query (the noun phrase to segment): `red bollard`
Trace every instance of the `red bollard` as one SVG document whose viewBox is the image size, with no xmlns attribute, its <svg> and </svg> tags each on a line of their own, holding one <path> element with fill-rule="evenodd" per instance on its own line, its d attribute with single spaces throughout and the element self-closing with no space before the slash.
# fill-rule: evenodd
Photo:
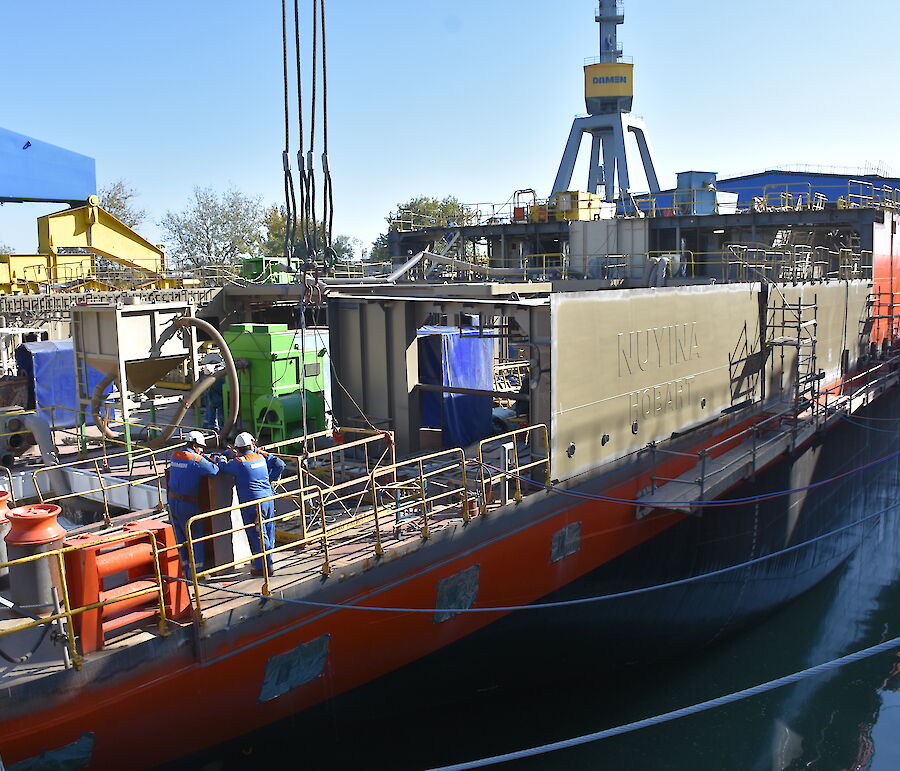
<svg viewBox="0 0 900 771">
<path fill-rule="evenodd" d="M 4 538 L 9 561 L 52 551 L 59 548 L 66 531 L 56 520 L 62 509 L 55 504 L 34 504 L 8 510 L 5 514 L 10 526 Z M 10 596 L 13 602 L 41 613 L 52 611 L 53 605 L 53 586 L 59 586 L 58 566 L 54 558 L 44 558 L 14 565 L 10 569 Z"/>
</svg>

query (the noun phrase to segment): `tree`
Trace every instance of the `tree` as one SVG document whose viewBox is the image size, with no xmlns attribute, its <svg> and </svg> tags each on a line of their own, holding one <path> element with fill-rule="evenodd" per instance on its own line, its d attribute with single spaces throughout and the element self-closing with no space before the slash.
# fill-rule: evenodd
<svg viewBox="0 0 900 771">
<path fill-rule="evenodd" d="M 195 268 L 207 265 L 234 265 L 241 255 L 259 255 L 262 250 L 265 219 L 259 198 L 251 198 L 232 188 L 220 195 L 208 187 L 195 187 L 188 207 L 180 212 L 168 211 L 159 224 L 166 235 L 172 256 L 184 267 Z"/>
<path fill-rule="evenodd" d="M 417 196 L 397 205 L 396 211 L 386 217 L 389 226 L 388 230 L 415 229 L 430 227 L 450 227 L 454 225 L 467 224 L 470 215 L 462 203 L 455 196 L 447 196 L 443 199 L 427 196 Z M 371 262 L 384 262 L 390 259 L 387 233 L 382 233 L 373 242 L 369 257 Z"/>
<path fill-rule="evenodd" d="M 13 254 L 14 252 L 13 248 L 7 245 L 0 242 L 0 254 Z"/>
<path fill-rule="evenodd" d="M 266 230 L 266 237 L 261 251 L 267 255 L 284 255 L 285 244 L 286 212 L 284 206 L 278 206 L 272 205 L 266 209 L 264 217 Z M 340 261 L 351 261 L 355 256 L 356 252 L 362 245 L 358 239 L 345 235 L 337 235 L 332 237 L 332 248 L 335 253 L 335 258 Z M 303 236 L 303 222 L 298 222 L 295 239 L 296 245 L 295 257 L 304 260 L 308 259 L 308 252 Z M 315 230 L 316 242 L 320 252 L 324 249 L 325 241 L 325 228 L 323 223 L 317 223 Z"/>
<path fill-rule="evenodd" d="M 388 262 L 390 258 L 388 241 L 388 237 L 387 233 L 381 233 L 373 242 L 369 254 L 369 261 L 376 263 Z"/>
<path fill-rule="evenodd" d="M 123 180 L 119 179 L 100 188 L 98 192 L 101 207 L 125 224 L 132 228 L 137 227 L 146 217 L 146 211 L 135 206 L 132 201 L 138 194 L 134 188 L 129 185 Z"/>
</svg>

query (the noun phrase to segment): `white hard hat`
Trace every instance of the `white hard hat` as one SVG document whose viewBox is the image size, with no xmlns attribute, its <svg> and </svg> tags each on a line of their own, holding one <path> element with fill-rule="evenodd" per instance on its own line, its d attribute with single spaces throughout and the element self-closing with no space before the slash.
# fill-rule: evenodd
<svg viewBox="0 0 900 771">
<path fill-rule="evenodd" d="M 198 444 L 204 447 L 207 445 L 206 439 L 202 432 L 195 430 L 188 432 L 186 438 L 186 442 L 191 443 Z"/>
<path fill-rule="evenodd" d="M 251 447 L 254 441 L 254 437 L 248 432 L 240 432 L 235 439 L 234 446 L 237 448 Z"/>
</svg>

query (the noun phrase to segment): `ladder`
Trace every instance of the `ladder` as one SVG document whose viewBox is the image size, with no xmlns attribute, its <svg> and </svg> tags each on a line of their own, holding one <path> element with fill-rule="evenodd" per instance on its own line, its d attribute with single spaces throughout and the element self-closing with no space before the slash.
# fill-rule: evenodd
<svg viewBox="0 0 900 771">
<path fill-rule="evenodd" d="M 812 302 L 804 302 L 802 298 L 790 303 L 781 292 L 777 290 L 771 294 L 767 310 L 766 343 L 769 349 L 781 349 L 782 373 L 786 364 L 791 364 L 789 350 L 795 349 L 791 370 L 791 385 L 794 416 L 811 409 L 815 409 L 818 403 L 818 386 L 822 376 L 818 369 L 816 353 L 817 329 L 817 299 L 815 295 Z"/>
<path fill-rule="evenodd" d="M 435 249 L 439 255 L 443 257 L 459 257 L 459 252 L 458 243 L 462 234 L 460 230 L 452 230 L 446 232 L 435 244 Z M 425 270 L 425 279 L 434 278 L 436 272 L 446 268 L 441 263 L 433 263 Z M 441 251 L 437 251 L 438 247 Z"/>
</svg>

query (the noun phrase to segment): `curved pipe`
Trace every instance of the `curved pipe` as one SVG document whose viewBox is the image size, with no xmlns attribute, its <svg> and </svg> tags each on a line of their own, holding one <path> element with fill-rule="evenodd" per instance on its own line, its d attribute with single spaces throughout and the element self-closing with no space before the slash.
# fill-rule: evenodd
<svg viewBox="0 0 900 771">
<path fill-rule="evenodd" d="M 119 437 L 109 429 L 105 419 L 101 416 L 100 412 L 101 404 L 104 400 L 106 388 L 118 379 L 117 373 L 111 373 L 103 378 L 97 385 L 92 394 L 90 406 L 91 408 L 91 415 L 95 425 L 100 431 L 102 435 L 108 439 L 117 440 Z"/>
<path fill-rule="evenodd" d="M 227 345 L 218 330 L 206 321 L 192 317 L 181 317 L 175 321 L 173 327 L 194 326 L 209 335 L 219 346 L 225 368 L 214 375 L 207 375 L 198 380 L 190 392 L 181 399 L 178 412 L 163 433 L 145 443 L 152 449 L 158 449 L 171 437 L 193 403 L 212 386 L 215 381 L 225 376 L 232 382 L 229 391 L 229 415 L 218 435 L 220 440 L 230 432 L 236 422 L 240 406 L 239 391 L 235 362 Z M 95 388 L 91 400 L 91 414 L 95 424 L 102 434 L 109 439 L 119 439 L 117 435 L 111 431 L 100 412 L 105 390 L 111 383 L 118 379 L 118 373 L 112 373 L 102 379 Z"/>
<path fill-rule="evenodd" d="M 188 411 L 195 401 L 212 386 L 215 381 L 226 374 L 225 369 L 215 375 L 202 377 L 188 394 L 180 400 L 178 411 L 162 434 L 145 442 L 146 446 L 151 449 L 159 449 L 170 439 Z"/>
<path fill-rule="evenodd" d="M 227 370 L 222 370 L 214 375 L 203 376 L 195 385 L 189 393 L 180 400 L 178 411 L 162 434 L 145 442 L 146 446 L 152 449 L 157 449 L 170 439 L 192 405 L 212 386 L 214 382 L 227 374 Z M 96 425 L 103 435 L 112 440 L 121 438 L 109 429 L 105 420 L 100 414 L 100 406 L 105 389 L 117 376 L 109 376 L 99 383 L 94 392 L 91 403 L 92 417 Z"/>
<path fill-rule="evenodd" d="M 217 344 L 225 366 L 224 371 L 230 380 L 229 397 L 229 414 L 218 435 L 220 439 L 228 435 L 237 421 L 240 405 L 239 387 L 235 363 L 229 348 L 219 331 L 209 323 L 196 317 L 186 316 L 175 321 L 175 326 L 181 327 L 192 326 L 206 333 Z M 176 424 L 181 421 L 172 421 Z"/>
</svg>

